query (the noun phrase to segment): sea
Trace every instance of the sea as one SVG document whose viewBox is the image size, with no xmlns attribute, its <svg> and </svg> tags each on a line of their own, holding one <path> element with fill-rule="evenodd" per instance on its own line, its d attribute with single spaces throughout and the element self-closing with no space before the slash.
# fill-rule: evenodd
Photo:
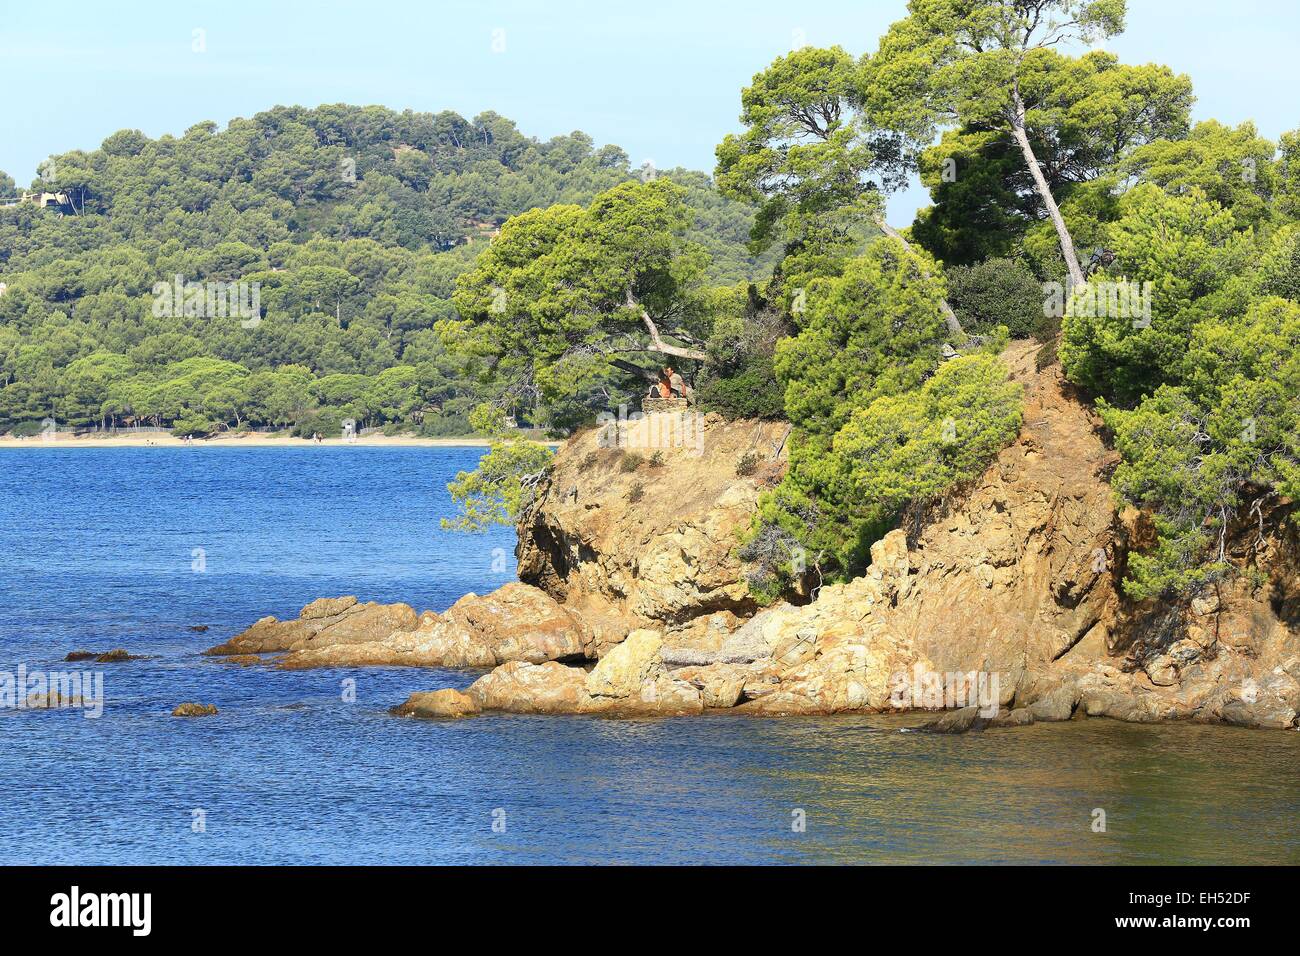
<svg viewBox="0 0 1300 956">
<path fill-rule="evenodd" d="M 337 446 L 254 448 L 157 447 L 71 448 L 52 446 L 0 449 L 0 677 L 77 670 L 102 679 L 102 708 L 0 709 L 0 864 L 1023 864 L 1300 864 L 1300 733 L 1185 724 L 1133 725 L 1097 719 L 949 736 L 918 731 L 913 720 L 889 716 L 764 718 L 725 713 L 663 719 L 490 715 L 457 721 L 426 721 L 389 715 L 411 692 L 468 685 L 474 671 L 398 668 L 351 668 L 293 671 L 241 666 L 200 655 L 267 614 L 290 618 L 315 597 L 344 595 L 441 611 L 467 592 L 485 593 L 514 578 L 514 530 L 505 527 L 478 534 L 444 530 L 439 522 L 454 512 L 446 483 L 478 462 L 482 448 Z M 120 648 L 138 659 L 104 664 L 63 662 L 70 651 Z M 216 705 L 217 716 L 183 719 L 169 716 L 185 700 Z"/>
</svg>

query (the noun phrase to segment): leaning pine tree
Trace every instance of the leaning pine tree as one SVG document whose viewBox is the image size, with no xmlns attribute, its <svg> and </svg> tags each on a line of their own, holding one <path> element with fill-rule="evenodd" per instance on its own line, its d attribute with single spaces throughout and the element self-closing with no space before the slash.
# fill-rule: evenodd
<svg viewBox="0 0 1300 956">
<path fill-rule="evenodd" d="M 862 82 L 864 67 L 838 46 L 823 49 L 805 47 L 777 59 L 742 92 L 742 133 L 726 136 L 717 149 L 716 179 L 720 190 L 728 196 L 757 204 L 759 209 L 752 235 L 755 248 L 768 246 L 779 234 L 784 236 L 788 250 L 817 241 L 836 244 L 862 219 L 910 250 L 907 240 L 884 217 L 884 199 L 907 183 L 920 145 L 900 131 L 878 125 L 863 107 Z M 950 334 L 961 337 L 961 324 L 942 297 L 939 304 Z"/>
<path fill-rule="evenodd" d="M 892 25 L 871 61 L 864 90 L 868 107 L 885 123 L 923 142 L 932 139 L 937 126 L 959 126 L 1004 132 L 1015 142 L 1031 177 L 1036 195 L 1055 229 L 1068 276 L 1074 285 L 1082 285 L 1085 277 L 1069 228 L 1049 185 L 1033 140 L 1051 141 L 1050 130 L 1035 129 L 1035 115 L 1026 97 L 1026 84 L 1041 60 L 1056 56 L 1056 48 L 1069 42 L 1092 43 L 1123 31 L 1126 0 L 910 0 L 908 16 Z"/>
</svg>

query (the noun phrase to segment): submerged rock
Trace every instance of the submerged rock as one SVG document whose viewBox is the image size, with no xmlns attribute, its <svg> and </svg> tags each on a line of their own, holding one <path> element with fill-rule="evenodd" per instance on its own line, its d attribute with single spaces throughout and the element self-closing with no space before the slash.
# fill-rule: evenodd
<svg viewBox="0 0 1300 956">
<path fill-rule="evenodd" d="M 65 662 L 76 662 L 92 660 L 96 663 L 111 663 L 145 659 L 140 655 L 131 655 L 126 649 L 118 648 L 104 653 L 82 650 L 74 651 L 67 654 L 64 659 Z"/>
<path fill-rule="evenodd" d="M 56 688 L 46 693 L 33 693 L 25 699 L 25 709 L 48 709 L 81 708 L 86 704 L 81 695 L 65 694 Z"/>
<path fill-rule="evenodd" d="M 110 663 L 141 659 L 139 655 L 132 655 L 126 650 L 121 648 L 117 648 L 99 655 L 95 659 L 95 663 Z"/>
<path fill-rule="evenodd" d="M 185 702 L 178 705 L 172 712 L 171 716 L 176 717 L 195 717 L 213 715 L 218 714 L 217 706 L 192 702 Z"/>
<path fill-rule="evenodd" d="M 232 664 L 245 667 L 267 663 L 268 659 L 254 654 L 238 654 L 236 655 L 231 655 L 220 658 L 222 663 Z"/>
<path fill-rule="evenodd" d="M 955 734 L 981 730 L 990 725 L 991 718 L 982 715 L 980 707 L 971 706 L 956 710 L 944 712 L 934 719 L 921 725 L 919 729 L 925 730 L 936 733 Z"/>
</svg>

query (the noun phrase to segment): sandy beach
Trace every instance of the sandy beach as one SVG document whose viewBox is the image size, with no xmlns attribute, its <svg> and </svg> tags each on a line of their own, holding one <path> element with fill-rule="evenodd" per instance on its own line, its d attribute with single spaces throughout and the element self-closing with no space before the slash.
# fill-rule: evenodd
<svg viewBox="0 0 1300 956">
<path fill-rule="evenodd" d="M 149 447 L 190 448 L 256 448 L 329 446 L 408 447 L 487 447 L 490 440 L 481 437 L 431 438 L 374 435 L 359 437 L 349 442 L 341 438 L 327 438 L 318 443 L 283 433 L 247 433 L 186 442 L 169 434 L 151 432 L 136 434 L 74 435 L 62 434 L 52 438 L 0 436 L 0 449 L 17 449 Z M 558 447 L 561 442 L 549 441 L 548 445 Z"/>
</svg>

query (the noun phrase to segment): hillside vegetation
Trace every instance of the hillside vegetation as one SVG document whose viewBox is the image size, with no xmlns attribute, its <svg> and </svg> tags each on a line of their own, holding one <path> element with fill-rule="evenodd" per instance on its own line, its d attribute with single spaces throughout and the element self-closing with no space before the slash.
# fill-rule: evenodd
<svg viewBox="0 0 1300 956">
<path fill-rule="evenodd" d="M 744 248 L 752 211 L 718 196 L 702 173 L 632 169 L 624 152 L 576 132 L 540 143 L 492 112 L 467 120 L 454 113 L 399 113 L 379 107 L 280 107 L 219 127 L 210 121 L 155 141 L 132 129 L 114 133 L 95 151 L 52 155 L 31 189 L 61 193 L 69 201 L 62 209 L 21 202 L 0 209 L 0 340 L 0 432 L 53 418 L 61 427 L 110 426 L 133 420 L 197 434 L 228 428 L 270 425 L 336 434 L 344 417 L 363 425 L 421 425 L 427 434 L 468 433 L 468 412 L 476 403 L 497 397 L 480 361 L 449 355 L 434 325 L 456 316 L 450 299 L 456 281 L 509 216 L 556 203 L 583 203 L 618 183 L 663 175 L 681 184 L 689 212 L 686 233 L 709 254 L 709 276 L 720 282 L 744 281 L 756 271 L 756 261 Z M 245 283 L 258 290 L 257 320 L 158 298 L 179 276 L 182 283 Z M 510 409 L 526 419 L 536 411 L 525 397 Z M 18 192 L 4 175 L 0 194 Z"/>
</svg>

